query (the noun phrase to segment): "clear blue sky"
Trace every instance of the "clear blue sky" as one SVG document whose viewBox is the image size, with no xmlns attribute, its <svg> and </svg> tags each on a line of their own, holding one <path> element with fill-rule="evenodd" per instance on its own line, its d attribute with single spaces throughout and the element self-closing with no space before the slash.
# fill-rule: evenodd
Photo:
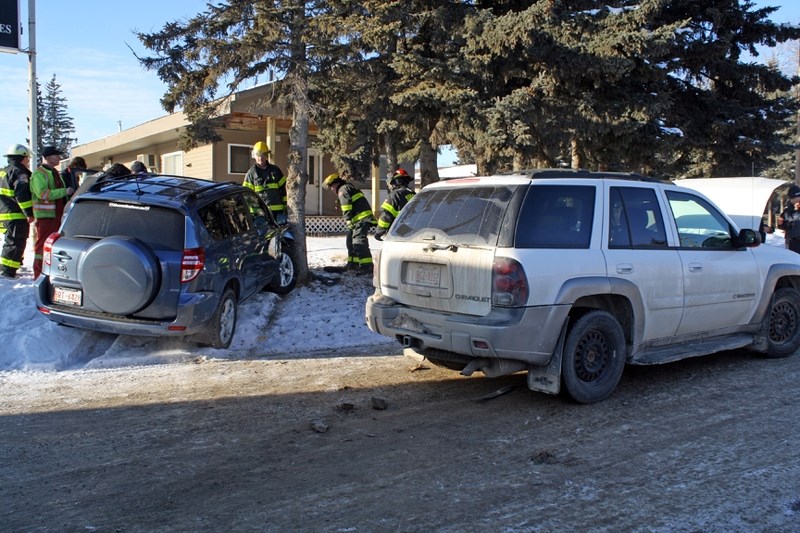
<svg viewBox="0 0 800 533">
<path fill-rule="evenodd" d="M 166 22 L 189 17 L 206 9 L 206 2 L 201 0 L 137 0 L 125 2 L 90 0 L 67 2 L 60 0 L 38 0 L 36 5 L 37 72 L 42 91 L 54 73 L 66 99 L 69 113 L 74 120 L 79 145 L 116 133 L 120 122 L 123 130 L 166 114 L 158 102 L 166 89 L 154 73 L 142 69 L 128 46 L 140 53 L 145 53 L 131 31 L 150 32 L 160 29 Z M 4 151 L 11 144 L 24 142 L 27 137 L 28 89 L 28 54 L 0 54 L 0 78 L 3 82 L 0 97 L 0 148 Z M 756 6 L 782 6 L 773 16 L 774 21 L 800 24 L 800 0 L 757 0 Z M 22 46 L 28 47 L 28 0 L 19 0 L 23 25 Z M 452 163 L 441 156 L 439 162 L 442 166 Z"/>
<path fill-rule="evenodd" d="M 154 72 L 144 70 L 128 46 L 140 54 L 145 53 L 132 31 L 149 32 L 159 30 L 166 22 L 186 18 L 205 10 L 206 2 L 201 0 L 137 0 L 122 2 L 87 0 L 68 2 L 61 0 L 37 0 L 35 5 L 36 23 L 36 59 L 37 75 L 42 93 L 54 73 L 66 100 L 69 115 L 74 119 L 78 144 L 89 142 L 118 132 L 120 120 L 123 130 L 166 114 L 159 104 L 165 88 Z M 0 131 L 0 149 L 4 150 L 13 143 L 24 143 L 27 137 L 28 93 L 28 54 L 0 54 L 0 77 L 3 81 L 0 97 L 0 116 L 2 120 Z M 23 30 L 22 47 L 28 48 L 28 0 L 19 0 Z"/>
</svg>

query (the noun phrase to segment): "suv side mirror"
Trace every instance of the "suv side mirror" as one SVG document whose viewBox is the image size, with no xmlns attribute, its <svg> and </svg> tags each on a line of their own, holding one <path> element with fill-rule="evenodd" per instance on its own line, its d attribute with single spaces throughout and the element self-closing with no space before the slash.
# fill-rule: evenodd
<svg viewBox="0 0 800 533">
<path fill-rule="evenodd" d="M 761 243 L 761 237 L 755 230 L 746 228 L 739 231 L 738 238 L 738 243 L 739 247 L 746 247 L 751 248 L 759 246 Z"/>
</svg>

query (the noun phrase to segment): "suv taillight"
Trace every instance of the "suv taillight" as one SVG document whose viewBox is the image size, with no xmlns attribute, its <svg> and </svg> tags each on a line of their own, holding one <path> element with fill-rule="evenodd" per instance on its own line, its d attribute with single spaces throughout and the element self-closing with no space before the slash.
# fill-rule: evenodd
<svg viewBox="0 0 800 533">
<path fill-rule="evenodd" d="M 190 249 L 184 249 L 181 264 L 181 282 L 188 282 L 195 278 L 203 268 L 205 261 L 205 257 L 204 248 L 194 248 Z"/>
<path fill-rule="evenodd" d="M 52 259 L 52 250 L 54 242 L 60 238 L 60 234 L 56 232 L 57 233 L 51 233 L 47 238 L 44 244 L 43 251 L 43 260 L 44 264 L 50 266 Z"/>
<path fill-rule="evenodd" d="M 492 304 L 503 307 L 512 307 L 523 306 L 527 301 L 529 293 L 529 289 L 526 275 L 522 266 L 518 261 L 508 258 L 495 258 L 493 265 L 492 288 Z"/>
</svg>

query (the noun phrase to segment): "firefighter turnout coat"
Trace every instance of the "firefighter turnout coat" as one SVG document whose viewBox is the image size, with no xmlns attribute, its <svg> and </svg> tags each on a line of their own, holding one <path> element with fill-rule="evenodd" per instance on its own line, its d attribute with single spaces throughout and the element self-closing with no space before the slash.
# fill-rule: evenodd
<svg viewBox="0 0 800 533">
<path fill-rule="evenodd" d="M 0 170 L 0 224 L 5 230 L 7 221 L 14 220 L 26 220 L 33 216 L 31 195 L 29 183 L 31 171 L 20 163 L 12 162 L 4 169 Z"/>
<path fill-rule="evenodd" d="M 269 163 L 263 168 L 255 164 L 249 169 L 244 178 L 243 185 L 257 193 L 264 201 L 274 215 L 285 214 L 287 201 L 286 182 L 287 180 L 278 166 Z"/>
<path fill-rule="evenodd" d="M 0 170 L 0 233 L 6 234 L 0 257 L 0 265 L 4 274 L 14 276 L 21 265 L 30 227 L 28 220 L 33 216 L 31 194 L 29 186 L 30 170 L 20 162 L 10 161 L 6 168 Z"/>
<path fill-rule="evenodd" d="M 377 223 L 378 227 L 377 234 L 381 235 L 386 233 L 403 207 L 414 197 L 415 193 L 408 187 L 401 187 L 391 192 L 385 201 L 381 205 L 379 218 Z"/>
</svg>

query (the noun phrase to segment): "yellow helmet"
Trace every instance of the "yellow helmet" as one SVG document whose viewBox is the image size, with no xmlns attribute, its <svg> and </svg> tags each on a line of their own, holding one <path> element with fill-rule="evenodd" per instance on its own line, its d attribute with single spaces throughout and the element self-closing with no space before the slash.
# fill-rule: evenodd
<svg viewBox="0 0 800 533">
<path fill-rule="evenodd" d="M 338 181 L 344 181 L 338 173 L 334 173 L 327 176 L 323 181 L 322 186 L 328 189 L 331 189 L 334 183 Z"/>
<path fill-rule="evenodd" d="M 252 151 L 252 155 L 254 158 L 260 155 L 268 155 L 271 153 L 269 148 L 266 143 L 262 141 L 259 141 L 254 144 Z"/>
</svg>

